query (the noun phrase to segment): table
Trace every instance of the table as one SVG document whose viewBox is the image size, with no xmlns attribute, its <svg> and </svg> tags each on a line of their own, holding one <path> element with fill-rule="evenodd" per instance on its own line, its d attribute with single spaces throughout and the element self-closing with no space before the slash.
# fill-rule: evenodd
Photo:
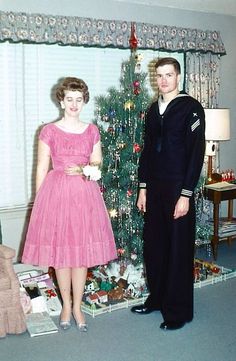
<svg viewBox="0 0 236 361">
<path fill-rule="evenodd" d="M 233 200 L 236 199 L 236 187 L 229 189 L 222 189 L 224 190 L 218 189 L 208 188 L 206 187 L 208 186 L 204 187 L 204 194 L 205 198 L 213 202 L 213 218 L 214 230 L 211 242 L 214 260 L 215 259 L 216 261 L 217 257 L 218 243 L 220 238 L 218 232 L 219 230 L 219 207 L 221 202 L 224 201 L 228 201 L 228 213 L 226 219 L 223 219 L 229 221 L 236 220 L 233 216 Z M 223 238 L 226 238 L 229 244 L 230 244 L 233 238 L 236 238 L 236 233 L 235 231 L 235 235 L 227 236 Z"/>
</svg>

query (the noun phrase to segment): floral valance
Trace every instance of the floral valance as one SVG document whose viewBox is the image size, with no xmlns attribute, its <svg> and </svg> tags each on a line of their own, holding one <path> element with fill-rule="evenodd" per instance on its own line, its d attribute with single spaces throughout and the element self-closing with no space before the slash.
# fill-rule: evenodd
<svg viewBox="0 0 236 361">
<path fill-rule="evenodd" d="M 129 43 L 131 23 L 124 21 L 103 20 L 88 18 L 84 18 L 73 16 L 59 16 L 36 14 L 5 12 L 0 11 L 0 41 L 10 40 L 16 42 L 46 43 L 50 44 L 57 43 L 66 45 L 91 46 L 129 48 Z M 144 49 L 144 48 L 164 50 L 168 51 L 197 52 L 209 52 L 222 55 L 226 53 L 225 48 L 218 31 L 201 30 L 188 28 L 182 28 L 171 26 L 155 25 L 144 23 L 136 23 L 136 33 L 138 40 L 138 47 Z"/>
</svg>

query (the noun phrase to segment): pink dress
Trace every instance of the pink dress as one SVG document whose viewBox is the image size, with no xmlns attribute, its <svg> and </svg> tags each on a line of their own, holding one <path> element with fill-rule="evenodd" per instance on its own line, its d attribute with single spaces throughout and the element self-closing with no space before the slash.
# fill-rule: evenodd
<svg viewBox="0 0 236 361">
<path fill-rule="evenodd" d="M 94 181 L 87 180 L 79 175 L 72 176 L 65 174 L 64 170 L 68 165 L 88 164 L 93 147 L 100 139 L 98 128 L 93 124 L 89 124 L 82 134 L 65 132 L 51 122 L 42 128 L 39 138 L 50 147 L 53 169 L 49 171 L 36 196 L 31 216 L 22 258 L 22 263 L 44 266 L 51 266 L 55 268 L 80 267 L 92 267 L 96 265 L 105 264 L 111 260 L 117 258 L 116 247 L 109 217 L 98 183 Z"/>
</svg>

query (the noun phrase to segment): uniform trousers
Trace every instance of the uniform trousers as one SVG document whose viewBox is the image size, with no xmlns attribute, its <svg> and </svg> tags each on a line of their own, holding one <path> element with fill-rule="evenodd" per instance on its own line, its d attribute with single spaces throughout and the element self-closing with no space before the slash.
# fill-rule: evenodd
<svg viewBox="0 0 236 361">
<path fill-rule="evenodd" d="M 192 320 L 193 316 L 193 267 L 194 255 L 195 233 L 195 206 L 193 196 L 189 201 L 189 211 L 186 215 L 176 220 L 173 217 L 175 205 L 180 196 L 182 186 L 182 182 L 172 181 L 158 181 L 149 182 L 147 189 L 147 196 L 144 229 L 144 260 L 145 264 L 147 281 L 150 294 L 145 303 L 148 308 L 160 310 L 163 316 L 164 321 L 171 322 L 187 322 Z"/>
</svg>

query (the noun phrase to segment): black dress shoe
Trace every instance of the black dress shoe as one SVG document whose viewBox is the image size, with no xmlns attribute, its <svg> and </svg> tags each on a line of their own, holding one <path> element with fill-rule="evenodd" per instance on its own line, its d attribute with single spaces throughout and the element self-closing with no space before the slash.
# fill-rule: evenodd
<svg viewBox="0 0 236 361">
<path fill-rule="evenodd" d="M 176 330 L 182 328 L 185 324 L 187 322 L 173 322 L 175 321 L 170 322 L 164 321 L 165 322 L 161 323 L 160 328 L 164 330 Z"/>
<path fill-rule="evenodd" d="M 148 314 L 156 310 L 154 309 L 146 307 L 143 303 L 142 305 L 133 306 L 131 309 L 131 312 L 139 314 Z"/>
</svg>

